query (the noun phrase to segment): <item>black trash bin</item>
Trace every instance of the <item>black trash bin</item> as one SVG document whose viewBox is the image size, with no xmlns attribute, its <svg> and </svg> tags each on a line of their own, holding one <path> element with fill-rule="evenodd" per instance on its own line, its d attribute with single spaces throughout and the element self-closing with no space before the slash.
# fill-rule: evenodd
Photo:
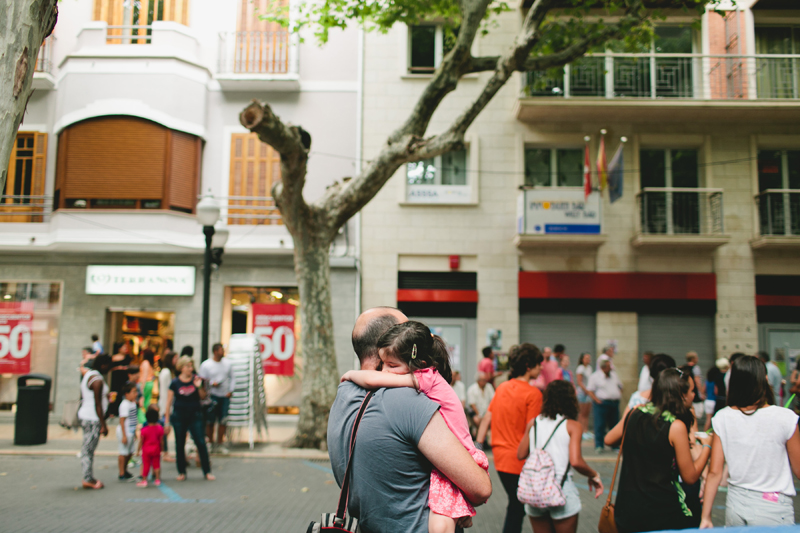
<svg viewBox="0 0 800 533">
<path fill-rule="evenodd" d="M 47 439 L 50 393 L 52 380 L 50 376 L 39 374 L 29 374 L 17 378 L 18 391 L 16 409 L 14 445 L 34 445 L 46 443 Z M 31 384 L 27 382 L 36 380 L 44 382 L 41 384 Z"/>
</svg>

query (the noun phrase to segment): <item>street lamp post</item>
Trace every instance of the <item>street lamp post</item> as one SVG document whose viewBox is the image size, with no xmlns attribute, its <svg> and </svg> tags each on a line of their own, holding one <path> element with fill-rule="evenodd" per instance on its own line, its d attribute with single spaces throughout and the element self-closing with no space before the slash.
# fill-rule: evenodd
<svg viewBox="0 0 800 533">
<path fill-rule="evenodd" d="M 203 282 L 203 303 L 201 341 L 201 362 L 206 360 L 208 356 L 209 321 L 211 269 L 212 259 L 212 239 L 215 233 L 214 226 L 220 218 L 220 208 L 210 194 L 203 197 L 198 204 L 196 209 L 198 222 L 203 226 L 203 232 L 205 236 L 205 240 Z"/>
</svg>

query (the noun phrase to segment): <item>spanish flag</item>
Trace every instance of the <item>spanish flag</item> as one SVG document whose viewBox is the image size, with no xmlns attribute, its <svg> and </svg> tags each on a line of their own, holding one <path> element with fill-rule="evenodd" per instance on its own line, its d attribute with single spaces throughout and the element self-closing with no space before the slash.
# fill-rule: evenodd
<svg viewBox="0 0 800 533">
<path fill-rule="evenodd" d="M 604 139 L 604 135 L 601 135 L 598 155 L 596 164 L 597 168 L 600 192 L 606 188 L 607 182 L 608 167 L 607 164 L 605 146 Z"/>
<path fill-rule="evenodd" d="M 589 144 L 587 140 L 585 147 L 584 175 L 584 185 L 585 199 L 589 199 L 588 198 L 592 191 L 591 173 L 590 162 L 590 157 Z"/>
</svg>

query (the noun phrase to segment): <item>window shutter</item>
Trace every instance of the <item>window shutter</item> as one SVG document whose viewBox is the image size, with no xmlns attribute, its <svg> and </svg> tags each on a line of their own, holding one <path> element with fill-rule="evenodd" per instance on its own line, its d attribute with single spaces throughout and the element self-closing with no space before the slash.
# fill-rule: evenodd
<svg viewBox="0 0 800 533">
<path fill-rule="evenodd" d="M 273 220 L 261 218 L 235 218 L 241 215 L 263 215 L 278 214 L 277 211 L 268 210 L 262 208 L 275 206 L 271 196 L 271 189 L 274 181 L 280 179 L 280 157 L 270 146 L 260 141 L 256 134 L 233 134 L 231 141 L 231 156 L 229 190 L 229 197 L 251 197 L 266 198 L 262 200 L 249 200 L 233 199 L 229 200 L 229 215 L 237 216 L 229 219 L 229 224 L 281 224 L 281 220 Z M 258 207 L 263 209 L 247 209 L 235 208 L 247 206 Z"/>
<path fill-rule="evenodd" d="M 43 195 L 45 188 L 45 177 L 47 150 L 47 133 L 35 133 L 33 171 L 32 175 L 33 181 L 31 185 L 31 195 L 38 196 Z"/>
</svg>

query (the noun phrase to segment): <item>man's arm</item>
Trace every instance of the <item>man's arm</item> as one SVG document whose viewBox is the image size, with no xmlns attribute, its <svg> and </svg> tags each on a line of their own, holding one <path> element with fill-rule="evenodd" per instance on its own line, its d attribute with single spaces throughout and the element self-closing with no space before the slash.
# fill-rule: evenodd
<svg viewBox="0 0 800 533">
<path fill-rule="evenodd" d="M 488 475 L 475 461 L 469 453 L 448 428 L 440 413 L 436 412 L 431 418 L 418 443 L 418 448 L 433 465 L 462 491 L 470 502 L 474 505 L 479 505 L 486 502 L 491 495 L 492 491 L 491 481 Z"/>
<path fill-rule="evenodd" d="M 491 411 L 487 411 L 482 419 L 480 426 L 478 430 L 476 438 L 476 442 L 483 446 L 485 441 L 486 435 L 490 427 L 492 416 Z"/>
</svg>

